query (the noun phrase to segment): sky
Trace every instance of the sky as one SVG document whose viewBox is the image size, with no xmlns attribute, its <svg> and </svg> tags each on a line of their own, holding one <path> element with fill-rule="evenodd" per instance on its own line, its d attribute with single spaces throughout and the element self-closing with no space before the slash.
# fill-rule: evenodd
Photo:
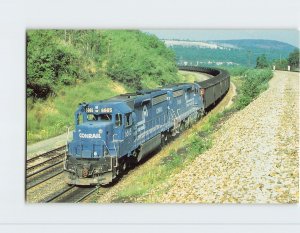
<svg viewBox="0 0 300 233">
<path fill-rule="evenodd" d="M 283 42 L 290 44 L 299 48 L 299 31 L 290 29 L 282 29 L 278 30 L 272 29 L 248 30 L 249 29 L 241 30 L 237 30 L 239 29 L 234 30 L 230 29 L 226 30 L 213 30 L 215 29 L 207 30 L 192 30 L 188 29 L 186 30 L 142 30 L 149 33 L 154 34 L 161 39 L 184 39 L 205 41 L 206 40 L 219 40 L 242 39 L 266 39 L 275 40 Z"/>
</svg>

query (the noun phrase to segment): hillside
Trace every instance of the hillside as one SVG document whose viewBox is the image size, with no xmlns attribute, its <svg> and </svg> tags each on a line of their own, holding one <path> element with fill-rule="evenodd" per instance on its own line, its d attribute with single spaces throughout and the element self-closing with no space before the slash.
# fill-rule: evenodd
<svg viewBox="0 0 300 233">
<path fill-rule="evenodd" d="M 167 46 L 173 49 L 176 54 L 177 63 L 184 64 L 210 66 L 238 66 L 238 65 L 255 67 L 256 62 L 256 58 L 264 53 L 269 61 L 276 59 L 287 58 L 289 53 L 293 51 L 295 47 L 286 43 L 273 40 L 260 40 L 246 39 L 244 40 L 227 40 L 205 41 L 193 41 L 171 40 L 163 40 Z"/>
<path fill-rule="evenodd" d="M 175 61 L 175 54 L 169 49 L 155 36 L 146 34 L 136 30 L 27 30 L 27 96 L 35 98 L 46 98 L 50 95 L 55 95 L 57 90 L 69 85 L 74 85 L 82 81 L 96 79 L 102 76 L 107 76 L 113 80 L 121 82 L 137 89 L 170 83 L 177 81 L 177 69 Z"/>
<path fill-rule="evenodd" d="M 32 143 L 64 133 L 68 127 L 73 125 L 73 115 L 79 103 L 105 99 L 123 93 L 143 88 L 152 88 L 170 83 L 179 82 L 183 77 L 177 74 L 177 68 L 175 60 L 175 54 L 154 36 L 147 35 L 139 31 L 117 30 L 27 30 L 27 73 L 26 77 L 27 111 L 27 143 Z"/>
</svg>

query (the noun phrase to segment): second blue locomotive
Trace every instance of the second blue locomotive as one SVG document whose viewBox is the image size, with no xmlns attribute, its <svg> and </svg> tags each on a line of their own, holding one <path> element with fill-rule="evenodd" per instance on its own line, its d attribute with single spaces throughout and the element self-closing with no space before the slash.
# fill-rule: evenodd
<svg viewBox="0 0 300 233">
<path fill-rule="evenodd" d="M 75 129 L 73 133 L 73 140 L 67 144 L 67 155 L 64 167 L 68 184 L 85 185 L 109 184 L 132 163 L 137 163 L 151 152 L 158 148 L 167 141 L 169 137 L 173 137 L 185 128 L 190 125 L 204 114 L 204 102 L 200 93 L 200 86 L 196 83 L 188 83 L 184 84 L 172 85 L 156 90 L 146 90 L 117 96 L 107 100 L 80 104 L 75 114 Z"/>
</svg>

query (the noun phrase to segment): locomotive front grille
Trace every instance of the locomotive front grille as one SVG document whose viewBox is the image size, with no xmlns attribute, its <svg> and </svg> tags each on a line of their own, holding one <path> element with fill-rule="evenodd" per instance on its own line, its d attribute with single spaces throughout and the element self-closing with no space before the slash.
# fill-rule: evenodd
<svg viewBox="0 0 300 233">
<path fill-rule="evenodd" d="M 116 158 L 114 157 L 103 157 L 96 159 L 88 159 L 80 158 L 82 159 L 72 157 L 68 157 L 67 161 L 66 162 L 66 170 L 72 173 L 74 173 L 79 177 L 90 177 L 97 174 L 101 174 L 112 170 L 112 164 L 116 164 Z"/>
</svg>

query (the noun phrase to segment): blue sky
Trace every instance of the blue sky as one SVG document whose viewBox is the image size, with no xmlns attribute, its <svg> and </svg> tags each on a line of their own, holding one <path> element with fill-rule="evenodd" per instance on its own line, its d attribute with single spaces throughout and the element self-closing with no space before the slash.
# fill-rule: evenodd
<svg viewBox="0 0 300 233">
<path fill-rule="evenodd" d="M 202 40 L 218 40 L 241 39 L 267 39 L 280 41 L 288 43 L 294 46 L 299 47 L 299 30 L 283 29 L 278 30 L 273 29 L 269 29 L 249 30 L 248 29 L 242 30 L 238 29 L 234 30 L 230 29 L 226 30 L 213 30 L 215 29 L 207 30 L 192 30 L 188 29 L 186 30 L 142 30 L 146 32 L 153 34 L 162 39 L 179 39 Z"/>
</svg>

